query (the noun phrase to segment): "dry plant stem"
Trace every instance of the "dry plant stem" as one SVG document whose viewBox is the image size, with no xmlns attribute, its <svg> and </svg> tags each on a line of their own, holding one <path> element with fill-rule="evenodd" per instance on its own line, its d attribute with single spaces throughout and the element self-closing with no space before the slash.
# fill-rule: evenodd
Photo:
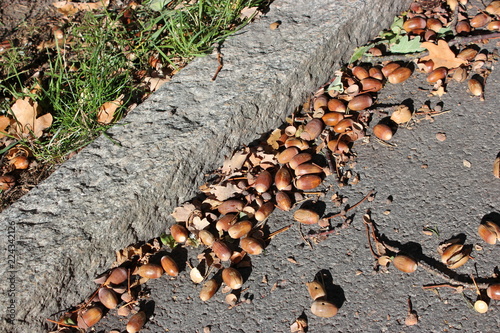
<svg viewBox="0 0 500 333">
<path fill-rule="evenodd" d="M 219 65 L 218 66 L 214 75 L 211 80 L 211 81 L 215 81 L 220 71 L 222 70 L 223 66 L 223 57 L 218 48 L 217 50 L 217 60 Z"/>
<path fill-rule="evenodd" d="M 271 233 L 267 238 L 267 240 L 269 240 L 281 233 L 286 231 L 293 225 L 291 224 L 289 225 L 279 229 L 278 230 Z"/>
<path fill-rule="evenodd" d="M 69 327 L 77 329 L 79 329 L 79 327 L 75 325 L 72 325 L 59 322 L 49 319 L 45 319 L 48 321 L 52 323 L 56 324 L 60 326 Z"/>
<path fill-rule="evenodd" d="M 442 283 L 440 284 L 436 284 L 426 285 L 421 288 L 425 289 L 429 289 L 444 288 L 450 288 L 456 290 L 460 290 L 466 288 L 462 285 L 457 285 L 446 283 Z M 470 289 L 469 287 L 468 289 Z"/>
<path fill-rule="evenodd" d="M 309 247 L 312 251 L 313 248 L 310 242 L 304 235 L 302 231 L 302 226 L 299 222 L 299 232 L 302 239 Z"/>
<path fill-rule="evenodd" d="M 348 212 L 351 210 L 356 208 L 357 207 L 370 197 L 374 192 L 373 188 L 372 190 L 369 191 L 369 192 L 364 198 L 354 205 L 346 210 L 332 216 L 325 218 L 327 220 L 332 219 L 336 217 L 343 216 Z"/>
</svg>

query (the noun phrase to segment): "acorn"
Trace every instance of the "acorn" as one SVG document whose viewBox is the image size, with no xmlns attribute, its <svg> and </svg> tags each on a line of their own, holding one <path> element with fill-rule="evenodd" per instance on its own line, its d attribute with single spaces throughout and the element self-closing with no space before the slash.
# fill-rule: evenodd
<svg viewBox="0 0 500 333">
<path fill-rule="evenodd" d="M 349 151 L 349 147 L 347 142 L 345 140 L 341 140 L 335 139 L 334 140 L 330 140 L 327 144 L 328 147 L 333 153 L 338 154 L 346 153 Z"/>
<path fill-rule="evenodd" d="M 412 273 L 417 270 L 418 265 L 416 261 L 412 258 L 406 255 L 402 254 L 397 254 L 392 261 L 393 265 L 399 270 L 406 273 Z"/>
<path fill-rule="evenodd" d="M 349 109 L 355 111 L 359 111 L 364 110 L 370 107 L 373 103 L 373 98 L 368 94 L 362 94 L 355 96 L 350 102 L 349 100 L 348 107 Z"/>
<path fill-rule="evenodd" d="M 313 174 L 322 173 L 323 169 L 315 164 L 311 163 L 303 163 L 298 166 L 295 170 L 295 175 L 298 176 L 302 176 L 308 174 Z"/>
<path fill-rule="evenodd" d="M 210 247 L 213 243 L 215 241 L 215 237 L 210 231 L 206 230 L 202 230 L 198 232 L 198 237 L 203 244 Z"/>
<path fill-rule="evenodd" d="M 228 246 L 228 245 L 221 241 L 217 240 L 212 245 L 212 250 L 218 258 L 222 261 L 226 261 L 230 260 L 232 253 L 231 249 Z"/>
<path fill-rule="evenodd" d="M 488 310 L 488 306 L 489 308 L 488 303 L 481 299 L 479 299 L 475 301 L 474 306 L 474 310 L 479 313 L 486 313 Z"/>
<path fill-rule="evenodd" d="M 471 27 L 468 21 L 464 20 L 462 20 L 457 23 L 455 27 L 456 33 L 460 35 L 461 34 L 467 34 L 471 31 Z"/>
<path fill-rule="evenodd" d="M 163 269 L 167 275 L 175 277 L 178 276 L 179 272 L 178 266 L 176 262 L 169 256 L 167 255 L 163 255 L 160 261 Z"/>
<path fill-rule="evenodd" d="M 421 17 L 413 17 L 403 23 L 403 28 L 407 33 L 411 32 L 417 29 L 425 29 L 427 25 L 427 23 L 425 19 Z"/>
<path fill-rule="evenodd" d="M 202 301 L 206 301 L 213 297 L 214 294 L 216 293 L 220 286 L 217 280 L 213 279 L 210 279 L 204 283 L 200 292 L 200 298 Z"/>
<path fill-rule="evenodd" d="M 289 211 L 291 209 L 292 205 L 292 201 L 288 194 L 282 191 L 278 191 L 275 196 L 276 204 L 276 206 L 280 209 L 285 211 Z"/>
<path fill-rule="evenodd" d="M 304 150 L 309 148 L 309 144 L 304 140 L 300 138 L 292 137 L 289 138 L 284 142 L 285 148 L 294 147 L 298 148 L 300 150 Z"/>
<path fill-rule="evenodd" d="M 479 235 L 486 243 L 491 244 L 496 244 L 497 240 L 500 239 L 500 226 L 499 226 L 495 223 L 491 221 L 486 221 L 486 222 L 479 225 L 478 229 L 478 233 Z"/>
<path fill-rule="evenodd" d="M 402 105 L 401 105 L 397 107 L 397 108 L 391 115 L 390 119 L 396 123 L 398 124 L 402 124 L 407 122 L 411 120 L 412 116 L 412 113 L 408 106 Z"/>
<path fill-rule="evenodd" d="M 120 285 L 128 279 L 128 270 L 122 267 L 118 267 L 113 269 L 107 279 L 106 283 L 111 283 L 116 285 Z"/>
<path fill-rule="evenodd" d="M 457 55 L 457 59 L 458 58 L 468 61 L 472 61 L 475 58 L 478 53 L 478 51 L 472 48 L 467 48 L 463 50 Z"/>
<path fill-rule="evenodd" d="M 152 279 L 160 278 L 163 273 L 163 268 L 159 265 L 151 263 L 148 263 L 138 267 L 137 271 L 133 274 L 136 274 L 142 277 Z"/>
<path fill-rule="evenodd" d="M 296 188 L 300 190 L 311 190 L 315 188 L 321 184 L 322 180 L 323 179 L 319 176 L 314 174 L 306 174 L 296 179 L 294 183 Z"/>
<path fill-rule="evenodd" d="M 399 67 L 389 74 L 387 78 L 390 83 L 394 84 L 401 83 L 405 81 L 410 77 L 412 73 L 411 69 L 410 69 L 406 67 Z"/>
<path fill-rule="evenodd" d="M 106 287 L 102 287 L 101 289 L 100 287 L 98 294 L 99 300 L 105 307 L 109 309 L 113 309 L 116 308 L 117 304 L 118 304 L 119 300 L 116 294 L 113 290 Z"/>
<path fill-rule="evenodd" d="M 323 122 L 328 126 L 334 126 L 338 124 L 343 118 L 344 120 L 344 115 L 343 113 L 335 112 L 327 112 L 322 118 Z"/>
<path fill-rule="evenodd" d="M 393 131 L 392 131 L 391 127 L 383 123 L 379 123 L 373 127 L 373 134 L 378 138 L 382 140 L 387 141 L 391 139 L 393 135 Z"/>
<path fill-rule="evenodd" d="M 319 222 L 319 214 L 314 211 L 307 209 L 305 209 L 301 208 L 303 209 L 298 209 L 294 214 L 294 219 L 301 223 L 306 224 L 315 224 Z"/>
<path fill-rule="evenodd" d="M 484 13 L 479 13 L 470 20 L 470 26 L 474 28 L 479 28 L 484 26 L 490 22 L 491 21 L 491 17 Z"/>
<path fill-rule="evenodd" d="M 382 82 L 380 80 L 373 78 L 369 77 L 362 80 L 361 81 L 362 90 L 366 92 L 377 92 L 381 90 L 383 86 Z"/>
<path fill-rule="evenodd" d="M 362 80 L 369 77 L 369 73 L 366 69 L 361 66 L 356 66 L 351 69 L 352 73 L 358 80 Z"/>
<path fill-rule="evenodd" d="M 274 204 L 270 201 L 268 201 L 260 206 L 258 210 L 255 213 L 255 219 L 260 222 L 263 221 L 273 212 L 274 208 Z"/>
<path fill-rule="evenodd" d="M 346 110 L 346 106 L 343 101 L 335 98 L 328 100 L 328 104 L 327 106 L 329 111 L 335 112 L 339 112 L 344 113 Z"/>
<path fill-rule="evenodd" d="M 500 30 L 500 21 L 496 20 L 495 21 L 491 21 L 491 22 L 487 24 L 487 30 L 493 31 L 497 31 Z"/>
<path fill-rule="evenodd" d="M 240 273 L 237 269 L 230 267 L 229 268 L 225 268 L 222 272 L 222 279 L 225 284 L 232 289 L 239 289 L 242 287 L 243 281 L 242 275 Z"/>
<path fill-rule="evenodd" d="M 270 172 L 266 170 L 263 170 L 263 171 L 259 173 L 257 177 L 253 186 L 256 190 L 259 193 L 263 193 L 267 191 L 271 186 L 273 182 L 273 178 Z"/>
<path fill-rule="evenodd" d="M 170 232 L 175 241 L 179 243 L 183 243 L 188 239 L 189 235 L 189 231 L 182 225 L 177 223 L 177 224 L 172 225 L 170 229 Z"/>
<path fill-rule="evenodd" d="M 310 121 L 305 125 L 304 130 L 301 134 L 300 137 L 305 140 L 308 141 L 314 140 L 320 135 L 324 128 L 324 124 L 322 120 L 320 119 L 315 118 Z"/>
<path fill-rule="evenodd" d="M 346 118 L 342 120 L 339 123 L 333 127 L 333 131 L 337 133 L 344 133 L 349 130 L 353 130 L 352 129 L 354 122 L 351 118 Z"/>
<path fill-rule="evenodd" d="M 312 155 L 308 153 L 302 153 L 295 155 L 289 162 L 288 164 L 292 169 L 296 169 L 298 165 L 309 161 L 312 159 Z"/>
<path fill-rule="evenodd" d="M 103 313 L 101 308 L 96 306 L 97 307 L 92 307 L 87 309 L 80 313 L 79 314 L 77 318 L 77 325 L 79 328 L 86 329 L 94 325 L 103 317 Z"/>
<path fill-rule="evenodd" d="M 481 96 L 483 92 L 483 88 L 481 83 L 477 80 L 472 78 L 472 79 L 469 80 L 468 85 L 470 91 L 472 95 L 477 96 Z"/>
<path fill-rule="evenodd" d="M 220 232 L 224 231 L 228 231 L 228 230 L 233 223 L 237 220 L 237 215 L 235 214 L 228 214 L 219 218 L 219 219 L 216 223 L 216 229 Z"/>
<path fill-rule="evenodd" d="M 238 239 L 246 235 L 250 232 L 253 227 L 253 223 L 247 220 L 245 220 L 236 223 L 229 228 L 228 233 L 230 237 L 234 239 Z"/>
<path fill-rule="evenodd" d="M 311 312 L 315 315 L 319 317 L 328 318 L 332 317 L 336 315 L 338 311 L 338 307 L 332 303 L 326 300 L 320 298 L 320 299 L 314 301 L 311 306 Z"/>
<path fill-rule="evenodd" d="M 327 107 L 328 99 L 326 95 L 320 95 L 315 98 L 313 104 L 313 109 L 316 110 L 321 109 L 319 108 L 326 109 Z"/>
<path fill-rule="evenodd" d="M 381 69 L 381 70 L 384 76 L 385 77 L 387 78 L 393 71 L 401 67 L 398 63 L 392 62 L 387 64 Z"/>
<path fill-rule="evenodd" d="M 492 1 L 485 9 L 485 10 L 488 14 L 495 15 L 500 15 L 500 1 Z"/>
<path fill-rule="evenodd" d="M 472 249 L 471 247 L 464 247 L 463 244 L 459 244 L 455 243 L 450 245 L 446 247 L 441 256 L 441 261 L 449 267 L 447 268 L 453 269 L 457 268 L 461 266 L 467 262 Z"/>
<path fill-rule="evenodd" d="M 428 18 L 426 23 L 426 27 L 431 30 L 437 33 L 438 33 L 443 26 L 442 22 L 440 20 L 432 18 Z"/>
<path fill-rule="evenodd" d="M 21 155 L 19 156 L 17 156 L 11 159 L 9 162 L 15 169 L 19 170 L 23 170 L 28 168 L 29 166 L 29 160 L 27 156 Z"/>
<path fill-rule="evenodd" d="M 300 152 L 298 148 L 296 147 L 290 147 L 288 148 L 287 148 L 277 155 L 277 159 L 280 164 L 284 164 L 289 162 L 290 160 Z"/>
<path fill-rule="evenodd" d="M 240 239 L 240 247 L 249 254 L 253 255 L 257 255 L 261 254 L 264 248 L 264 245 L 262 241 L 255 238 L 250 237 L 247 237 Z"/>
<path fill-rule="evenodd" d="M 308 291 L 312 299 L 315 300 L 322 297 L 326 297 L 326 291 L 323 285 L 318 281 L 314 281 L 310 282 L 306 282 L 306 285 L 308 289 Z"/>
<path fill-rule="evenodd" d="M 439 80 L 441 80 L 445 79 L 448 73 L 447 68 L 443 67 L 440 67 L 435 69 L 430 73 L 429 74 L 426 79 L 428 83 L 434 83 L 438 81 Z"/>
<path fill-rule="evenodd" d="M 226 215 L 229 213 L 236 213 L 242 211 L 244 207 L 244 203 L 240 200 L 234 199 L 225 200 L 222 204 L 217 207 L 218 210 L 221 214 Z"/>
<path fill-rule="evenodd" d="M 385 79 L 385 78 L 380 68 L 376 67 L 371 67 L 369 70 L 369 76 L 373 78 L 381 81 Z"/>
<path fill-rule="evenodd" d="M 292 176 L 290 172 L 286 167 L 283 167 L 279 169 L 275 175 L 275 184 L 276 188 L 280 191 L 285 189 L 286 188 L 290 185 L 292 180 Z"/>
<path fill-rule="evenodd" d="M 486 292 L 487 292 L 487 296 L 491 299 L 496 300 L 500 300 L 500 284 L 496 283 L 498 284 L 493 284 L 489 285 Z"/>
<path fill-rule="evenodd" d="M 146 322 L 147 318 L 147 317 L 144 311 L 140 311 L 138 312 L 132 316 L 130 318 L 126 326 L 126 329 L 128 333 L 135 333 L 139 332 Z"/>
</svg>

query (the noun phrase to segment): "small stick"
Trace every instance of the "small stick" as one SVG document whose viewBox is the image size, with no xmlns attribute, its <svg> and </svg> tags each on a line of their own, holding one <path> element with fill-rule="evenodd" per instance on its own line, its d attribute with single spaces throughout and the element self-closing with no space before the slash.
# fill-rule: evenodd
<svg viewBox="0 0 500 333">
<path fill-rule="evenodd" d="M 283 232 L 288 230 L 293 225 L 291 224 L 289 225 L 284 227 L 277 230 L 270 234 L 267 238 L 267 240 L 271 239 L 277 235 Z"/>
<path fill-rule="evenodd" d="M 366 200 L 373 194 L 374 190 L 373 189 L 369 191 L 369 192 L 364 198 L 354 205 L 346 210 L 342 212 L 326 218 L 323 219 L 327 219 L 326 220 L 341 216 L 346 215 L 344 214 L 355 208 L 365 201 Z"/>
<path fill-rule="evenodd" d="M 456 285 L 447 283 L 444 283 L 440 284 L 434 284 L 422 286 L 423 289 L 432 289 L 444 287 L 449 288 L 455 289 L 455 290 L 459 291 L 466 288 L 462 285 Z"/>
<path fill-rule="evenodd" d="M 223 66 L 223 57 L 219 49 L 217 47 L 217 60 L 219 65 L 218 66 L 214 75 L 211 80 L 211 81 L 215 81 L 220 71 L 222 70 Z"/>
<path fill-rule="evenodd" d="M 313 248 L 309 241 L 304 235 L 302 231 L 302 226 L 299 222 L 299 232 L 303 241 L 309 246 L 312 251 Z"/>
<path fill-rule="evenodd" d="M 79 327 L 75 325 L 67 324 L 55 321 L 50 319 L 45 319 L 48 321 L 55 324 L 62 326 L 69 327 L 77 329 L 79 329 Z"/>
</svg>

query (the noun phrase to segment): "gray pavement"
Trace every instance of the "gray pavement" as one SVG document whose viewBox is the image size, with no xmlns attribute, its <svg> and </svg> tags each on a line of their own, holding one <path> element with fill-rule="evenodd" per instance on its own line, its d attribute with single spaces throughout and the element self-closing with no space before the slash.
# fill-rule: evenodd
<svg viewBox="0 0 500 333">
<path fill-rule="evenodd" d="M 56 173 L 1 215 L 2 224 L 15 224 L 17 272 L 1 272 L 3 282 L 14 275 L 17 314 L 15 326 L 2 325 L 2 332 L 40 332 L 46 330 L 45 318 L 58 311 L 78 303 L 96 287 L 90 281 L 114 261 L 114 251 L 135 242 L 157 236 L 174 222 L 169 216 L 173 208 L 194 196 L 206 173 L 220 166 L 224 156 L 240 145 L 247 144 L 278 125 L 316 88 L 331 78 L 334 71 L 347 60 L 355 46 L 362 44 L 391 22 L 393 16 L 408 5 L 408 1 L 274 1 L 270 12 L 223 45 L 225 67 L 215 82 L 209 81 L 218 65 L 214 56 L 197 59 L 110 132 L 121 145 L 114 145 L 105 138 L 101 138 L 63 165 Z M 499 329 L 498 302 L 492 302 L 489 313 L 480 315 L 469 309 L 462 296 L 445 289 L 438 294 L 421 289 L 422 284 L 444 282 L 422 270 L 408 276 L 391 268 L 389 273 L 372 274 L 372 263 L 361 218 L 364 209 L 370 208 L 381 232 L 393 241 L 419 243 L 425 255 L 437 259 L 436 246 L 443 240 L 459 233 L 467 235 L 467 243 L 483 245 L 483 250 L 472 252 L 475 260 L 458 269 L 458 273 L 490 276 L 498 262 L 498 246 L 487 246 L 477 237 L 476 228 L 484 215 L 499 211 L 500 181 L 492 176 L 492 162 L 500 150 L 498 126 L 500 122 L 496 94 L 500 87 L 500 74 L 495 69 L 487 81 L 485 102 L 469 96 L 464 85 L 450 84 L 449 93 L 443 96 L 444 109 L 452 111 L 435 118 L 434 122 L 423 121 L 408 129 L 399 129 L 392 141 L 398 147 L 390 148 L 374 142 L 355 145 L 359 158 L 355 169 L 361 176 L 360 184 L 337 189 L 352 205 L 371 189 L 377 190 L 376 199 L 356 210 L 353 225 L 310 249 L 303 244 L 296 225 L 271 241 L 265 255 L 252 257 L 252 270 L 244 286 L 254 301 L 228 310 L 220 293 L 206 303 L 199 301 L 198 292 L 185 271 L 176 279 L 162 278 L 148 283 L 154 313 L 143 332 L 200 332 L 208 325 L 213 332 L 287 332 L 291 323 L 304 311 L 309 320 L 310 332 L 339 332 L 362 331 L 379 332 L 442 331 L 493 332 Z M 309 309 L 311 302 L 304 285 L 321 269 L 331 274 L 331 288 L 342 305 L 337 316 L 329 319 L 314 318 Z M 417 108 L 428 99 L 434 104 L 437 100 L 414 88 L 428 86 L 418 74 L 402 85 L 386 87 L 378 98 L 380 103 L 397 103 L 410 97 Z M 403 324 L 409 295 L 420 318 L 419 326 L 408 327 Z M 268 222 L 272 231 L 292 222 L 290 214 L 275 213 Z M 122 329 L 125 325 L 114 317 L 102 322 L 99 330 Z M 421 231 L 424 225 L 439 227 L 440 237 L 424 235 Z M 8 304 L 7 290 L 11 284 L 1 283 L 2 304 Z M 1 246 L 6 249 L 8 229 L 6 225 L 1 231 Z M 278 19 L 283 22 L 278 30 L 270 30 L 267 26 Z M 434 137 L 437 132 L 447 133 L 447 140 L 440 142 Z M 337 212 L 326 196 L 326 212 Z M 355 18 L 363 17 L 362 26 Z"/>
</svg>

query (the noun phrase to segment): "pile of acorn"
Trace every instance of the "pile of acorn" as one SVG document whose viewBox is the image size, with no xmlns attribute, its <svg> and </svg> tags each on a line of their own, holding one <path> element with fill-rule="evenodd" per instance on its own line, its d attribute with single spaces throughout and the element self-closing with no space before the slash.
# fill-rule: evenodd
<svg viewBox="0 0 500 333">
<path fill-rule="evenodd" d="M 179 244 L 202 244 L 218 270 L 211 278 L 200 273 L 197 268 L 191 268 L 190 278 L 197 283 L 203 282 L 199 296 L 203 302 L 213 297 L 223 283 L 232 290 L 240 290 L 245 282 L 240 270 L 246 255 L 259 255 L 265 250 L 270 238 L 263 230 L 264 223 L 275 209 L 289 211 L 306 197 L 310 191 L 319 188 L 327 174 L 335 174 L 341 179 L 342 169 L 352 157 L 351 150 L 354 142 L 366 136 L 377 95 L 386 83 L 397 84 L 406 81 L 412 74 L 412 67 L 399 62 L 389 62 L 382 65 L 359 65 L 349 67 L 341 76 L 342 89 L 320 89 L 304 107 L 303 115 L 294 115 L 285 127 L 280 129 L 275 145 L 271 145 L 265 140 L 257 147 L 251 147 L 253 151 L 263 151 L 274 154 L 274 158 L 241 171 L 242 177 L 222 180 L 233 184 L 242 191 L 227 199 L 219 202 L 215 200 L 197 206 L 196 217 L 209 220 L 209 224 L 201 230 L 192 227 L 189 219 L 170 226 L 170 236 Z M 166 274 L 175 277 L 179 271 L 176 261 L 166 254 L 161 255 L 161 249 L 151 248 L 147 254 L 133 257 L 107 272 L 97 280 L 100 285 L 97 291 L 77 312 L 68 314 L 65 318 L 80 328 L 85 329 L 95 325 L 109 309 L 116 309 L 122 301 L 126 304 L 118 308 L 118 314 L 127 316 L 135 311 L 133 305 L 138 298 L 138 286 L 150 279 L 158 278 Z M 431 40 L 449 18 L 440 8 L 429 11 L 417 3 L 413 3 L 403 28 L 412 36 L 423 36 L 425 40 Z M 467 47 L 456 56 L 467 61 L 466 65 L 450 71 L 446 68 L 435 68 L 431 59 L 418 65 L 428 74 L 427 81 L 431 83 L 445 80 L 450 74 L 455 80 L 467 78 L 466 68 L 479 70 L 487 59 L 485 53 L 478 52 L 474 47 Z M 373 135 L 383 141 L 391 140 L 399 124 L 405 124 L 412 119 L 412 111 L 402 104 L 372 128 Z M 322 284 L 316 281 L 307 284 L 313 302 L 310 310 L 316 315 L 329 318 L 337 313 L 338 308 L 326 299 L 326 293 Z M 461 266 L 469 259 L 470 247 L 456 242 L 443 246 L 441 254 L 443 263 L 452 269 Z M 500 1 L 494 1 L 484 12 L 468 22 L 472 29 L 487 25 L 488 29 L 498 30 L 497 16 L 500 12 Z M 395 267 L 404 272 L 411 273 L 417 269 L 419 263 L 408 255 L 399 253 L 390 259 Z M 487 243 L 494 243 L 500 237 L 500 229 L 494 222 L 480 225 L 479 233 Z M 320 219 L 319 214 L 313 210 L 302 208 L 295 211 L 294 218 L 302 224 L 316 224 Z M 126 332 L 138 332 L 146 320 L 145 311 L 138 311 L 129 320 Z M 500 299 L 500 283 L 488 287 L 487 294 L 491 299 Z M 474 95 L 482 94 L 482 84 L 476 85 L 471 79 L 468 86 Z M 479 25 L 479 16 L 490 22 Z M 320 154 L 325 146 L 329 149 L 327 155 Z M 215 197 L 207 190 L 206 197 Z M 328 160 L 329 154 L 335 161 Z"/>
</svg>

